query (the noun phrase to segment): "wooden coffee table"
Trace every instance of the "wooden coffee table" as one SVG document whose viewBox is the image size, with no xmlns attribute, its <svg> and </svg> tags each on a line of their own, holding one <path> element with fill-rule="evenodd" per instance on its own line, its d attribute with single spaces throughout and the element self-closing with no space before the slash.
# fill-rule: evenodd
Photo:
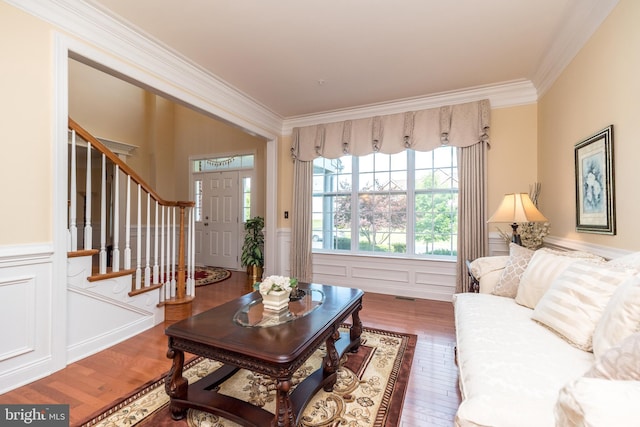
<svg viewBox="0 0 640 427">
<path fill-rule="evenodd" d="M 263 311 L 260 294 L 255 292 L 176 323 L 168 327 L 165 332 L 169 338 L 167 357 L 173 359 L 172 367 L 166 378 L 165 389 L 170 398 L 170 411 L 174 419 L 183 419 L 188 407 L 206 411 L 246 426 L 296 426 L 300 414 L 312 396 L 322 387 L 327 391 L 331 391 L 336 381 L 340 357 L 347 351 L 358 351 L 362 327 L 358 314 L 362 307 L 363 293 L 360 289 L 300 283 L 299 287 L 306 291 L 306 296 L 290 304 L 289 311 L 275 314 Z M 277 382 L 276 415 L 246 402 L 217 392 L 217 386 L 233 375 L 240 367 L 272 377 Z M 184 351 L 223 362 L 224 366 L 191 385 L 183 377 Z M 310 375 L 292 391 L 292 376 L 322 343 L 326 343 L 327 352 L 320 369 Z M 339 332 L 339 326 L 350 314 L 353 318 L 349 333 Z"/>
</svg>

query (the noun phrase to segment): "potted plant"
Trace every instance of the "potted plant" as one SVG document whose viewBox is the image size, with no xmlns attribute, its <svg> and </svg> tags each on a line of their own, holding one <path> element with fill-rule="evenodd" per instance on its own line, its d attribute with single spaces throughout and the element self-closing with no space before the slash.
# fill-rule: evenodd
<svg viewBox="0 0 640 427">
<path fill-rule="evenodd" d="M 264 262 L 264 257 L 263 253 L 264 245 L 264 236 L 263 232 L 264 226 L 264 218 L 257 216 L 246 221 L 245 226 L 245 235 L 242 249 L 241 262 L 242 266 L 247 268 L 247 273 L 252 283 L 259 281 L 262 277 Z"/>
</svg>

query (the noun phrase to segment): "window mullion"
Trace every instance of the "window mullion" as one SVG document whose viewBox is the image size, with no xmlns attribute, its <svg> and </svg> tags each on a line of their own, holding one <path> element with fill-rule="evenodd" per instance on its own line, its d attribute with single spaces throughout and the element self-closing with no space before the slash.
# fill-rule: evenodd
<svg viewBox="0 0 640 427">
<path fill-rule="evenodd" d="M 360 215 L 359 208 L 359 164 L 357 156 L 352 156 L 352 183 L 351 204 L 352 208 L 351 223 L 351 251 L 353 252 L 359 250 L 359 235 L 360 237 L 359 222 Z"/>
<path fill-rule="evenodd" d="M 407 220 L 406 239 L 407 239 L 406 248 L 407 254 L 415 254 L 415 152 L 412 150 L 407 150 L 407 212 L 406 216 Z"/>
</svg>

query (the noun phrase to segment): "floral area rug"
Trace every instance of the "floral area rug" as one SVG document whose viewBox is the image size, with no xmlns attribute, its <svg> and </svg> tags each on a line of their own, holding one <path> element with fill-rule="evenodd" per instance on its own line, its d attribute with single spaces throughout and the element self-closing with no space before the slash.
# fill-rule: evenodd
<svg viewBox="0 0 640 427">
<path fill-rule="evenodd" d="M 357 353 L 346 353 L 340 363 L 337 382 L 332 392 L 318 391 L 305 408 L 298 422 L 298 427 L 331 427 L 338 426 L 361 427 L 398 427 L 416 342 L 418 336 L 364 328 L 362 335 L 362 344 Z M 184 420 L 173 421 L 168 408 L 169 399 L 164 389 L 164 378 L 160 378 L 84 422 L 79 426 L 120 427 L 180 426 L 187 427 L 238 427 L 236 423 L 205 412 L 189 409 Z M 271 412 L 275 412 L 275 383 L 271 378 L 246 370 L 241 370 L 222 384 L 219 392 L 247 401 Z M 222 366 L 219 362 L 203 358 L 197 358 L 186 366 L 183 374 L 191 384 Z M 320 367 L 326 349 L 322 345 L 296 373 L 293 378 L 294 386 Z"/>
<path fill-rule="evenodd" d="M 225 280 L 231 276 L 231 272 L 223 268 L 217 267 L 212 267 L 204 266 L 206 267 L 196 266 L 195 269 L 195 274 L 196 286 L 202 286 L 220 282 Z"/>
</svg>

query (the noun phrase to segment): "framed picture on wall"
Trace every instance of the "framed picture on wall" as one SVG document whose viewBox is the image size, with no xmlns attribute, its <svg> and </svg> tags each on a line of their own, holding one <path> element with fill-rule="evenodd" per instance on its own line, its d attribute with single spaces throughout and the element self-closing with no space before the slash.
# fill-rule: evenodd
<svg viewBox="0 0 640 427">
<path fill-rule="evenodd" d="M 575 161 L 576 209 L 576 231 L 581 232 L 616 235 L 613 151 L 613 124 L 601 131 L 576 144 L 574 149 Z"/>
</svg>

